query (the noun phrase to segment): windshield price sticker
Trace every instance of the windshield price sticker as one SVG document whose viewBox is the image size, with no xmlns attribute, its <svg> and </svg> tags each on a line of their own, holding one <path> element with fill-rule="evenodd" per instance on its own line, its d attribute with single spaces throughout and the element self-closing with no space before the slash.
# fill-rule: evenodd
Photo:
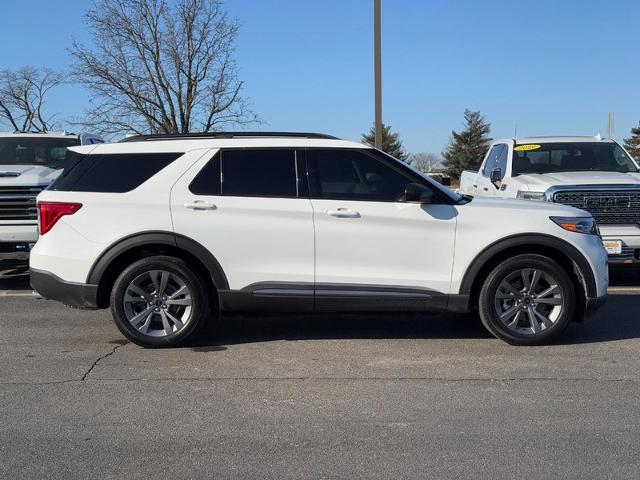
<svg viewBox="0 0 640 480">
<path fill-rule="evenodd" d="M 541 145 L 535 144 L 530 144 L 526 145 L 519 145 L 515 147 L 514 146 L 514 151 L 529 151 L 536 150 L 541 148 Z"/>
</svg>

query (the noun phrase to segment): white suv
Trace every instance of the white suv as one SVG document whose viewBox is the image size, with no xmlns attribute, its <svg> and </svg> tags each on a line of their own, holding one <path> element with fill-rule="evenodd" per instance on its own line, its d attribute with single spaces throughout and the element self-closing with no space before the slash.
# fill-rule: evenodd
<svg viewBox="0 0 640 480">
<path fill-rule="evenodd" d="M 552 340 L 573 320 L 579 320 L 605 300 L 608 281 L 607 256 L 591 214 L 571 207 L 544 203 L 460 197 L 399 161 L 365 145 L 316 134 L 219 133 L 206 135 L 133 137 L 121 143 L 77 148 L 62 176 L 37 198 L 41 235 L 30 258 L 32 287 L 44 297 L 83 308 L 109 308 L 120 331 L 130 340 L 144 346 L 175 346 L 194 336 L 209 317 L 216 318 L 220 311 L 264 312 L 363 311 L 478 311 L 485 326 L 496 336 L 512 344 L 538 344 Z"/>
</svg>

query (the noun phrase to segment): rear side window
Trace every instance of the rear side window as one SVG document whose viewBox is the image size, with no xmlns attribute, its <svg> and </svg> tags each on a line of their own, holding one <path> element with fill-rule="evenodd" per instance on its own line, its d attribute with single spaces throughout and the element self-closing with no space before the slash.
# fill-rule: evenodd
<svg viewBox="0 0 640 480">
<path fill-rule="evenodd" d="M 229 196 L 268 197 L 297 197 L 297 180 L 295 154 L 295 150 L 281 150 L 275 149 L 263 150 L 226 150 L 222 152 L 222 195 Z"/>
<path fill-rule="evenodd" d="M 68 166 L 60 177 L 50 186 L 48 190 L 61 191 L 96 192 L 109 193 L 123 193 L 128 192 L 138 187 L 182 155 L 184 153 L 155 153 L 133 154 L 106 154 L 84 155 L 75 153 L 68 160 Z"/>
<path fill-rule="evenodd" d="M 196 195 L 221 195 L 221 172 L 220 153 L 218 152 L 205 166 L 196 176 L 190 185 L 189 190 Z"/>
</svg>

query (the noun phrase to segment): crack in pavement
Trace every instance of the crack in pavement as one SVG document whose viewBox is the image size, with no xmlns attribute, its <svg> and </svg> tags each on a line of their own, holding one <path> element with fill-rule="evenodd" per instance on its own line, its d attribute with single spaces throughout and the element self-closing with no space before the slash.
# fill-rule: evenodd
<svg viewBox="0 0 640 480">
<path fill-rule="evenodd" d="M 120 348 L 130 343 L 130 342 L 125 343 L 120 345 L 116 345 L 111 351 L 106 354 L 101 356 L 93 362 L 93 363 L 86 372 L 82 376 L 80 381 L 84 382 L 87 378 L 89 375 L 102 360 L 112 355 Z"/>
</svg>

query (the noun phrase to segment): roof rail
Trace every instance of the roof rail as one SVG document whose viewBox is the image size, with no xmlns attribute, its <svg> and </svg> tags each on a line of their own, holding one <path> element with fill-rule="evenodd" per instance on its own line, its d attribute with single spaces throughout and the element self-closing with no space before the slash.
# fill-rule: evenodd
<svg viewBox="0 0 640 480">
<path fill-rule="evenodd" d="M 204 132 L 200 133 L 138 135 L 127 137 L 119 142 L 159 141 L 166 140 L 189 139 L 220 139 L 243 138 L 279 138 L 283 137 L 296 138 L 319 139 L 332 139 L 337 140 L 338 138 L 330 135 L 315 133 L 293 132 Z"/>
</svg>

